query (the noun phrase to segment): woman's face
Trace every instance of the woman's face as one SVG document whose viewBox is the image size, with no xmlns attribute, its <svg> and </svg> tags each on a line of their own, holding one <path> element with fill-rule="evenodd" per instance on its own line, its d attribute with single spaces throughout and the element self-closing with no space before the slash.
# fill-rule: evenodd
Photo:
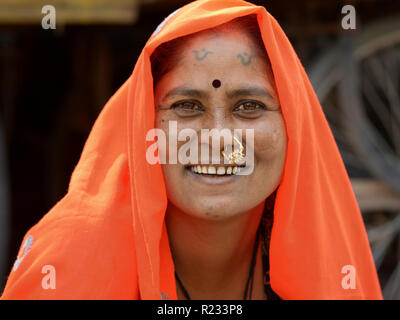
<svg viewBox="0 0 400 320">
<path fill-rule="evenodd" d="M 201 165 L 201 143 L 206 146 L 210 156 L 213 147 L 212 139 L 201 141 L 201 129 L 229 129 L 233 133 L 235 129 L 242 129 L 242 145 L 246 145 L 246 129 L 254 129 L 254 171 L 249 175 L 236 175 L 222 176 L 211 174 L 206 175 L 192 172 L 189 164 L 162 164 L 169 203 L 186 214 L 209 219 L 218 219 L 239 215 L 252 209 L 265 200 L 279 186 L 284 166 L 287 139 L 284 122 L 274 88 L 272 76 L 263 57 L 257 54 L 257 48 L 244 33 L 231 31 L 218 36 L 210 34 L 197 36 L 186 42 L 173 69 L 163 76 L 158 82 L 155 88 L 156 126 L 165 132 L 167 143 L 169 139 L 169 121 L 176 121 L 178 131 L 189 127 L 197 132 L 199 157 L 195 164 Z M 219 163 L 227 169 L 230 164 L 225 164 L 222 154 Z M 213 85 L 214 80 L 220 80 L 220 85 L 217 89 Z M 177 142 L 178 151 L 185 142 Z M 210 159 L 209 164 L 218 170 L 219 165 L 212 164 Z M 221 139 L 221 151 L 224 145 Z"/>
</svg>

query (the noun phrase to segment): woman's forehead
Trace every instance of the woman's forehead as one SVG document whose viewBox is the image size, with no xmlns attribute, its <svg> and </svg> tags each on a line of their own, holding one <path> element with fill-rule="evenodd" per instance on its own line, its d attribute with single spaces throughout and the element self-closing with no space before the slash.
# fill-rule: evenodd
<svg viewBox="0 0 400 320">
<path fill-rule="evenodd" d="M 247 74 L 252 75 L 264 73 L 266 68 L 264 64 L 269 65 L 265 52 L 261 52 L 259 48 L 248 39 L 244 40 L 243 37 L 238 37 L 224 36 L 219 38 L 212 37 L 197 39 L 193 41 L 188 41 L 187 45 L 183 45 L 173 65 L 169 71 L 173 71 L 181 77 L 193 77 L 195 74 L 198 79 L 203 74 L 213 74 L 218 79 L 224 75 L 232 75 L 239 72 L 244 78 Z"/>
<path fill-rule="evenodd" d="M 267 55 L 264 48 L 254 42 L 245 32 L 225 30 L 221 32 L 206 32 L 186 38 L 184 42 L 180 44 L 178 54 L 174 57 L 173 62 L 168 71 L 159 80 L 156 87 L 161 88 L 162 96 L 173 87 L 195 87 L 205 89 L 213 89 L 213 91 L 223 91 L 229 87 L 243 88 L 243 83 L 251 83 L 266 88 L 269 92 L 272 88 L 271 83 L 273 79 Z"/>
<path fill-rule="evenodd" d="M 204 50 L 208 52 L 212 50 L 213 54 L 224 55 L 230 51 L 235 50 L 243 51 L 244 50 L 251 51 L 255 51 L 260 50 L 253 42 L 248 35 L 243 32 L 237 31 L 225 31 L 216 34 L 214 33 L 207 33 L 200 35 L 195 36 L 189 39 L 183 43 L 181 53 L 186 56 L 190 56 L 191 58 L 193 52 L 197 50 Z"/>
<path fill-rule="evenodd" d="M 201 48 L 188 53 L 187 57 L 181 60 L 166 74 L 161 78 L 157 86 L 163 92 L 169 91 L 173 88 L 179 87 L 200 88 L 215 91 L 225 91 L 226 89 L 236 87 L 245 88 L 250 86 L 255 87 L 263 87 L 268 90 L 272 89 L 271 82 L 273 79 L 269 66 L 263 58 L 251 51 L 244 50 L 236 52 L 232 51 L 228 51 L 222 55 L 206 48 Z"/>
</svg>

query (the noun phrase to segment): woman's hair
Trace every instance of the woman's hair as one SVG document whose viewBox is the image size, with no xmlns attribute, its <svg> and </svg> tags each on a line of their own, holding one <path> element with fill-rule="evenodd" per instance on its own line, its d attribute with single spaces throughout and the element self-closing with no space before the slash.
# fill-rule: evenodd
<svg viewBox="0 0 400 320">
<path fill-rule="evenodd" d="M 153 80 L 153 88 L 155 88 L 158 81 L 176 65 L 185 42 L 190 41 L 195 36 L 206 34 L 216 35 L 230 31 L 240 31 L 246 34 L 258 50 L 260 55 L 264 58 L 268 67 L 267 71 L 272 73 L 269 61 L 261 35 L 258 24 L 256 15 L 254 14 L 236 18 L 228 22 L 213 28 L 200 31 L 186 36 L 180 37 L 164 43 L 157 47 L 151 56 L 151 61 Z"/>
</svg>

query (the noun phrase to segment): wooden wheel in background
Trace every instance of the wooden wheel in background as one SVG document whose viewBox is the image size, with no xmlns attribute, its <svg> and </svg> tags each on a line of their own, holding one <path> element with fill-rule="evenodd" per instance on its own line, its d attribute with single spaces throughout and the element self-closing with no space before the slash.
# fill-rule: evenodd
<svg viewBox="0 0 400 320">
<path fill-rule="evenodd" d="M 400 299 L 400 92 L 400 17 L 395 17 L 369 25 L 358 33 L 347 33 L 341 36 L 338 42 L 324 54 L 308 70 L 309 75 L 329 123 L 352 181 L 352 184 L 362 211 L 385 299 Z"/>
</svg>

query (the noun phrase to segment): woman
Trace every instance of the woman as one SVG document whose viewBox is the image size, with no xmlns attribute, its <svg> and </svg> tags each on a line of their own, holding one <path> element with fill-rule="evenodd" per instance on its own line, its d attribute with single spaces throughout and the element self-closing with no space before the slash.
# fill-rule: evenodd
<svg viewBox="0 0 400 320">
<path fill-rule="evenodd" d="M 67 195 L 36 225 L 26 235 L 2 297 L 6 299 L 306 299 L 382 299 L 381 291 L 361 215 L 345 169 L 331 132 L 304 70 L 290 44 L 277 23 L 264 8 L 239 0 L 204 0 L 193 2 L 174 12 L 157 28 L 141 53 L 132 75 L 107 104 L 95 124 L 72 176 Z M 244 131 L 241 141 L 236 136 L 231 142 L 233 148 L 218 147 L 209 137 L 198 142 L 209 153 L 217 151 L 219 162 L 205 165 L 197 157 L 189 163 L 171 161 L 173 143 L 164 148 L 159 140 L 159 161 L 168 153 L 167 163 L 153 163 L 146 158 L 154 143 L 148 139 L 148 133 L 155 128 L 163 132 L 167 142 L 177 141 L 177 150 L 186 142 L 175 138 L 186 128 L 197 134 L 205 129 L 227 129 Z M 239 164 L 242 159 L 251 160 L 252 171 L 247 171 Z M 171 124 L 176 126 L 177 132 L 169 131 Z"/>
</svg>

